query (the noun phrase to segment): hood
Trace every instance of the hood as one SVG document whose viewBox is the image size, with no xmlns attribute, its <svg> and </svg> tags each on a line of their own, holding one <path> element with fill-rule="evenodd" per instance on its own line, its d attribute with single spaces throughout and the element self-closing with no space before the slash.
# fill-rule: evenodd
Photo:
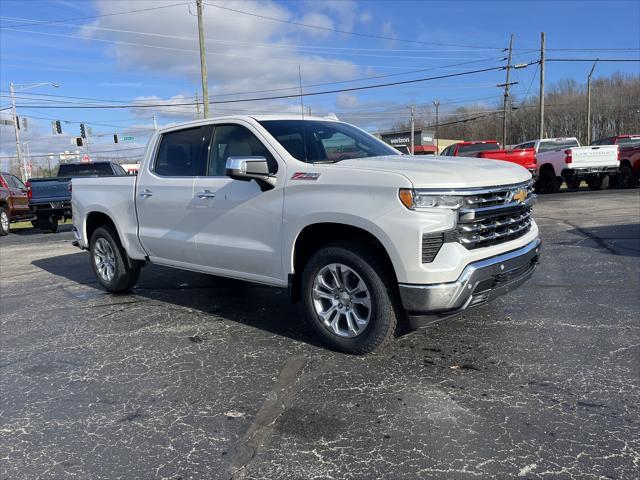
<svg viewBox="0 0 640 480">
<path fill-rule="evenodd" d="M 531 175 L 525 168 L 513 163 L 488 159 L 459 157 L 393 155 L 375 157 L 343 160 L 333 165 L 391 172 L 406 176 L 413 184 L 415 188 L 457 188 L 488 187 L 512 184 L 526 181 L 530 179 Z"/>
</svg>

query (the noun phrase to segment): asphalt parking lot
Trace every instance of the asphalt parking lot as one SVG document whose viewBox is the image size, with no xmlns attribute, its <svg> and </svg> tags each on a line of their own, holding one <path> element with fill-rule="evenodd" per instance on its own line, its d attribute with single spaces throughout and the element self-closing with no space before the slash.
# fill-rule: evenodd
<svg viewBox="0 0 640 480">
<path fill-rule="evenodd" d="M 484 478 L 638 478 L 640 464 L 640 189 L 630 191 L 572 192 L 541 197 L 535 213 L 544 239 L 542 264 L 529 284 L 489 305 L 442 324 L 401 337 L 384 351 L 365 357 L 346 356 L 321 348 L 303 323 L 301 308 L 288 302 L 285 291 L 156 267 L 146 267 L 132 295 L 110 295 L 97 288 L 87 254 L 71 247 L 68 226 L 59 234 L 41 234 L 29 229 L 0 239 L 1 296 L 0 365 L 0 479 L 75 478 L 259 479 Z"/>
</svg>

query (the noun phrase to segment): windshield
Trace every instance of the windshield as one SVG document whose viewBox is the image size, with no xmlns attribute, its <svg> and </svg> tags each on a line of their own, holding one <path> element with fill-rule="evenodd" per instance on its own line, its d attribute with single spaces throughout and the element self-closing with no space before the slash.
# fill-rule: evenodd
<svg viewBox="0 0 640 480">
<path fill-rule="evenodd" d="M 310 120 L 268 120 L 259 123 L 294 157 L 299 160 L 311 163 L 318 162 L 337 162 L 342 160 L 389 155 L 401 155 L 398 151 L 369 134 L 351 125 L 339 122 Z"/>
<path fill-rule="evenodd" d="M 65 164 L 60 164 L 57 176 L 60 177 L 72 177 L 95 176 L 113 176 L 114 174 L 110 163 L 105 162 L 99 163 L 93 163 L 89 162 L 87 163 Z"/>
<path fill-rule="evenodd" d="M 500 150 L 500 145 L 496 143 L 484 143 L 480 144 L 465 145 L 461 146 L 458 151 L 458 155 L 461 155 L 465 153 L 470 153 L 483 151 L 496 150 Z"/>
<path fill-rule="evenodd" d="M 575 147 L 579 147 L 580 145 L 576 139 L 567 139 L 565 140 L 558 140 L 542 141 L 539 143 L 538 152 L 543 152 L 563 149 Z"/>
</svg>

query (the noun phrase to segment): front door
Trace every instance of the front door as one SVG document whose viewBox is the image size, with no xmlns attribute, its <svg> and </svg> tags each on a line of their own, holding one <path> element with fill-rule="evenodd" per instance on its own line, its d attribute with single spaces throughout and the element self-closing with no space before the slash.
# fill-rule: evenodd
<svg viewBox="0 0 640 480">
<path fill-rule="evenodd" d="M 205 175 L 196 179 L 194 187 L 195 209 L 203 213 L 198 216 L 202 220 L 197 233 L 197 243 L 198 263 L 217 273 L 257 281 L 286 284 L 286 276 L 282 273 L 281 242 L 283 200 L 282 181 L 273 189 L 264 192 L 255 181 L 245 181 L 233 180 L 225 175 L 226 160 L 230 157 L 258 156 L 267 158 L 271 172 L 284 180 L 285 164 L 277 162 L 272 152 L 259 137 L 259 133 L 251 130 L 249 125 L 231 124 L 215 124 Z"/>
<path fill-rule="evenodd" d="M 196 208 L 198 204 L 194 195 L 194 181 L 205 169 L 212 128 L 209 124 L 172 131 L 162 134 L 157 147 L 155 157 L 139 172 L 135 200 L 139 224 L 139 240 L 150 258 L 158 263 L 175 264 L 196 263 L 196 235 L 200 226 Z"/>
</svg>

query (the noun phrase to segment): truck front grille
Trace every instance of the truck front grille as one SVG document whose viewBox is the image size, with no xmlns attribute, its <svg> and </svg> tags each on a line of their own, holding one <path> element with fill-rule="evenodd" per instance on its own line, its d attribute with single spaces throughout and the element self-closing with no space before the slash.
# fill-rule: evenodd
<svg viewBox="0 0 640 480">
<path fill-rule="evenodd" d="M 532 221 L 532 206 L 535 200 L 532 181 L 520 184 L 481 190 L 474 192 L 465 192 L 463 206 L 460 210 L 457 229 L 457 237 L 459 242 L 468 249 L 482 248 L 514 240 L 526 234 L 530 230 Z"/>
<path fill-rule="evenodd" d="M 526 234 L 531 228 L 531 208 L 523 208 L 518 211 L 506 214 L 501 213 L 491 216 L 476 220 L 468 221 L 460 221 L 458 225 L 458 241 L 468 249 L 472 249 L 494 245 L 516 239 Z"/>
</svg>

